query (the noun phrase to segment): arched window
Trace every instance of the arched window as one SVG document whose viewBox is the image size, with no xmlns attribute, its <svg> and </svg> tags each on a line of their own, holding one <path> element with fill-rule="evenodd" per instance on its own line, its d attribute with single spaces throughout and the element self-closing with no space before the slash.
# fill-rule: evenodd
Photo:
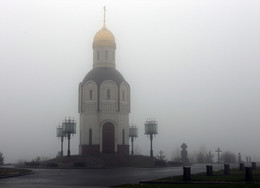
<svg viewBox="0 0 260 188">
<path fill-rule="evenodd" d="M 89 129 L 89 145 L 92 145 L 92 129 Z"/>
<path fill-rule="evenodd" d="M 93 95 L 92 97 L 93 93 L 92 90 L 89 90 L 89 100 L 92 100 L 93 99 Z"/>
<path fill-rule="evenodd" d="M 101 59 L 100 58 L 100 53 L 101 52 L 97 51 L 97 60 Z"/>
<path fill-rule="evenodd" d="M 122 133 L 122 144 L 125 145 L 125 130 L 123 128 Z"/>
<path fill-rule="evenodd" d="M 110 100 L 110 89 L 107 89 L 107 100 Z"/>
<path fill-rule="evenodd" d="M 122 101 L 125 101 L 125 91 L 122 91 Z"/>
</svg>

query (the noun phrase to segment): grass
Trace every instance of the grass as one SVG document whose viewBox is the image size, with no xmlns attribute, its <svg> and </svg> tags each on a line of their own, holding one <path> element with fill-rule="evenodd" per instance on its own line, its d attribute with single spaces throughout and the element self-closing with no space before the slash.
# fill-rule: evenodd
<svg viewBox="0 0 260 188">
<path fill-rule="evenodd" d="M 30 170 L 24 169 L 7 168 L 6 168 L 0 168 L 0 178 L 3 177 L 9 176 L 18 175 L 31 172 Z"/>
<path fill-rule="evenodd" d="M 147 184 L 143 185 L 140 184 L 136 185 L 124 185 L 119 187 L 128 188 L 167 188 L 171 187 L 178 188 L 221 188 L 253 188 L 260 187 L 260 185 L 252 184 L 173 184 Z"/>
<path fill-rule="evenodd" d="M 212 176 L 207 176 L 206 173 L 200 173 L 192 175 L 191 174 L 191 179 L 193 179 L 189 182 L 184 182 L 182 176 L 176 176 L 164 178 L 152 181 L 151 183 L 147 183 L 132 185 L 123 185 L 118 187 L 123 187 L 128 188 L 126 187 L 137 188 L 141 187 L 143 188 L 150 187 L 154 188 L 159 187 L 165 188 L 169 187 L 180 188 L 213 188 L 217 187 L 230 188 L 245 188 L 260 187 L 260 170 L 259 168 L 255 170 L 253 170 L 253 181 L 250 183 L 246 183 L 245 180 L 245 171 L 241 171 L 237 169 L 234 169 L 230 170 L 230 174 L 228 175 L 224 175 L 224 171 L 223 170 L 219 171 L 215 171 Z"/>
</svg>

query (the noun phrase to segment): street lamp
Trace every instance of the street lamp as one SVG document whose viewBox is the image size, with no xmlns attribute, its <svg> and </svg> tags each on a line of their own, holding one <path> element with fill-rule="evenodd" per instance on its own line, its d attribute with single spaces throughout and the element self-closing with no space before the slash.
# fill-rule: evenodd
<svg viewBox="0 0 260 188">
<path fill-rule="evenodd" d="M 63 132 L 66 136 L 68 139 L 68 147 L 67 156 L 70 157 L 70 142 L 71 134 L 76 134 L 76 121 L 74 119 L 70 119 L 70 116 L 69 119 L 66 119 L 66 117 L 62 124 L 62 128 Z"/>
<path fill-rule="evenodd" d="M 59 126 L 57 129 L 56 134 L 57 137 L 60 138 L 61 138 L 61 147 L 60 156 L 63 157 L 63 145 L 64 137 L 66 137 L 66 136 L 63 132 L 63 128 Z"/>
<path fill-rule="evenodd" d="M 150 153 L 150 157 L 153 157 L 153 152 L 152 145 L 153 135 L 159 134 L 158 133 L 158 129 L 157 122 L 154 120 L 147 120 L 145 124 L 145 133 L 147 136 L 150 135 L 151 146 Z"/>
<path fill-rule="evenodd" d="M 133 148 L 133 144 L 134 138 L 138 137 L 138 128 L 135 126 L 130 126 L 129 129 L 129 136 L 131 139 L 131 152 L 132 156 L 134 153 Z"/>
</svg>

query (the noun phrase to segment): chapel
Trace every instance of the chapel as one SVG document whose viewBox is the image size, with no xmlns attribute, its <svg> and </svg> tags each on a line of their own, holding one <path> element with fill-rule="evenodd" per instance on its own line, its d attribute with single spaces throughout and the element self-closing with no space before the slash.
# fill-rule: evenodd
<svg viewBox="0 0 260 188">
<path fill-rule="evenodd" d="M 105 11 L 104 13 L 104 23 L 102 28 L 95 34 L 92 45 L 93 53 L 93 67 L 79 84 L 78 99 L 78 111 L 80 116 L 79 120 L 80 132 L 80 138 L 79 151 L 80 155 L 94 155 L 106 153 L 129 154 L 129 124 L 130 102 L 130 86 L 119 71 L 116 68 L 116 45 L 115 38 L 112 32 L 107 28 L 105 20 Z"/>
</svg>

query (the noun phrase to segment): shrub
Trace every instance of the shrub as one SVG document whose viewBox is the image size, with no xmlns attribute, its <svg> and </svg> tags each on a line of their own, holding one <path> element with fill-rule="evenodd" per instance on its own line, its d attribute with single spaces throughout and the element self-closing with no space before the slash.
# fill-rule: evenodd
<svg viewBox="0 0 260 188">
<path fill-rule="evenodd" d="M 197 154 L 196 159 L 197 163 L 203 164 L 204 162 L 205 164 L 205 155 L 204 154 L 200 152 L 199 154 L 198 152 L 198 156 Z"/>
<path fill-rule="evenodd" d="M 235 163 L 236 161 L 236 155 L 234 153 L 227 151 L 225 152 L 221 155 L 221 161 L 223 161 L 225 163 Z"/>
<path fill-rule="evenodd" d="M 47 163 L 46 166 L 49 167 L 58 167 L 58 164 L 56 163 Z"/>
<path fill-rule="evenodd" d="M 25 162 L 23 163 L 27 166 L 39 166 L 40 164 L 40 157 L 39 156 L 34 159 L 30 161 L 32 162 Z"/>
<path fill-rule="evenodd" d="M 156 160 L 154 164 L 157 166 L 166 166 L 166 161 L 164 160 Z"/>
<path fill-rule="evenodd" d="M 74 165 L 76 167 L 85 167 L 85 163 L 83 162 L 75 162 Z"/>
<path fill-rule="evenodd" d="M 38 166 L 40 165 L 40 162 L 32 161 L 30 162 L 24 162 L 25 166 L 31 166 L 29 167 Z"/>
<path fill-rule="evenodd" d="M 0 165 L 3 165 L 4 163 L 4 158 L 3 153 L 0 152 Z"/>
<path fill-rule="evenodd" d="M 182 166 L 184 164 L 182 162 L 170 161 L 168 161 L 168 165 L 173 166 Z"/>
</svg>

